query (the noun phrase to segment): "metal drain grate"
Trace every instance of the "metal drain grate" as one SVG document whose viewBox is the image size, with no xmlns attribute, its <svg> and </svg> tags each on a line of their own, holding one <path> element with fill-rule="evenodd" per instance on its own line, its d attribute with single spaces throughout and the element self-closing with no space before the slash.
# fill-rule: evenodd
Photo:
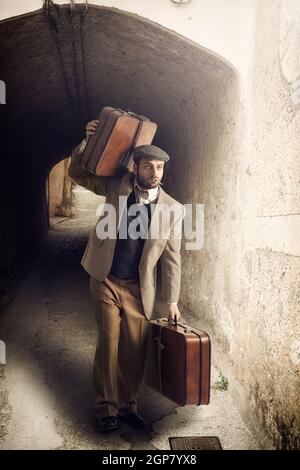
<svg viewBox="0 0 300 470">
<path fill-rule="evenodd" d="M 171 450 L 222 450 L 222 447 L 219 438 L 215 436 L 203 436 L 199 437 L 196 436 L 192 437 L 169 437 L 169 442 Z"/>
</svg>

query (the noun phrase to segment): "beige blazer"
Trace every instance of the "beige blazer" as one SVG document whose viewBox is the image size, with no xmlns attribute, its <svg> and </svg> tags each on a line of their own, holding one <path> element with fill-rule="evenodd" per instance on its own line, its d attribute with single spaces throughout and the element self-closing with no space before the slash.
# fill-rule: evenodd
<svg viewBox="0 0 300 470">
<path fill-rule="evenodd" d="M 161 273 L 161 300 L 164 304 L 179 301 L 181 273 L 181 238 L 174 234 L 174 227 L 181 227 L 184 215 L 184 206 L 172 198 L 160 187 L 155 208 L 150 224 L 149 231 L 155 220 L 155 215 L 162 203 L 171 206 L 177 205 L 177 216 L 173 217 L 169 233 L 162 235 L 161 226 L 158 231 L 158 237 L 154 239 L 149 237 L 145 241 L 139 266 L 140 284 L 142 301 L 146 318 L 150 320 L 154 318 L 154 308 L 157 290 L 157 267 Z M 115 207 L 117 218 L 116 226 L 118 228 L 125 205 L 119 207 L 119 196 L 128 196 L 133 188 L 134 174 L 128 171 L 121 177 L 97 176 L 80 167 L 80 149 L 78 145 L 73 152 L 69 169 L 69 175 L 74 182 L 99 195 L 106 196 L 106 202 L 111 204 Z M 96 225 L 90 233 L 89 240 L 83 255 L 81 263 L 85 270 L 93 277 L 102 282 L 108 274 L 111 267 L 115 248 L 116 238 L 101 239 L 97 236 Z M 101 220 L 102 214 L 99 218 L 97 223 Z"/>
</svg>

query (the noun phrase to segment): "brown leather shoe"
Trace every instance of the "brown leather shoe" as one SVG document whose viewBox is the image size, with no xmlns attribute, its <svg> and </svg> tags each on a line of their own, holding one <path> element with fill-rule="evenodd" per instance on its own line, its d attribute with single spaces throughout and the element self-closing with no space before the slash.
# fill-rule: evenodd
<svg viewBox="0 0 300 470">
<path fill-rule="evenodd" d="M 109 416 L 102 418 L 98 418 L 98 422 L 99 426 L 101 432 L 108 432 L 116 430 L 119 428 L 119 425 L 117 420 L 115 416 Z"/>
<path fill-rule="evenodd" d="M 146 426 L 146 424 L 143 418 L 140 414 L 132 412 L 125 415 L 118 414 L 117 417 L 118 419 L 135 428 L 142 428 Z"/>
</svg>

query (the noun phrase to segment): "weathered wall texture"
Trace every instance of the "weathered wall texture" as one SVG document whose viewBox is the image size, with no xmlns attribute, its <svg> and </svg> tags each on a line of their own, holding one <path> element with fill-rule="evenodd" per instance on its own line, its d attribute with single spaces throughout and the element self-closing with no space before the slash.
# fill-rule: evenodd
<svg viewBox="0 0 300 470">
<path fill-rule="evenodd" d="M 69 163 L 70 159 L 64 159 L 55 165 L 50 172 L 47 183 L 47 192 L 48 212 L 50 217 L 56 216 L 60 216 L 69 217 L 72 215 L 72 183 L 68 175 L 68 171 Z"/>
<path fill-rule="evenodd" d="M 268 1 L 257 3 L 257 16 L 252 69 L 252 74 L 249 78 L 251 115 L 250 120 L 248 183 L 244 180 L 245 198 L 254 192 L 254 198 L 249 198 L 249 213 L 253 212 L 253 219 L 245 214 L 244 235 L 251 226 L 255 228 L 256 236 L 245 236 L 244 262 L 250 266 L 249 274 L 241 278 L 242 295 L 240 308 L 244 315 L 242 323 L 246 334 L 241 337 L 245 345 L 241 344 L 242 360 L 237 369 L 238 374 L 247 385 L 253 410 L 275 439 L 275 444 L 281 448 L 300 448 L 300 242 L 299 238 L 300 218 L 299 210 L 300 198 L 300 96 L 296 97 L 296 79 L 300 78 L 299 54 L 300 42 L 300 3 L 294 0 Z M 245 369 L 242 364 L 248 357 L 249 367 Z M 240 352 L 236 349 L 235 354 L 239 356 Z"/>
<path fill-rule="evenodd" d="M 245 130 L 239 143 L 238 134 L 230 133 L 234 138 L 234 145 L 230 147 L 230 139 L 226 139 L 227 133 L 222 133 L 222 145 L 212 150 L 208 139 L 199 138 L 208 145 L 199 151 L 200 156 L 198 165 L 193 165 L 193 154 L 187 153 L 177 178 L 183 178 L 182 188 L 187 188 L 194 198 L 205 203 L 205 248 L 199 253 L 183 254 L 184 265 L 182 307 L 200 326 L 204 324 L 211 331 L 220 368 L 229 378 L 230 384 L 249 422 L 251 416 L 258 419 L 277 448 L 293 449 L 300 447 L 300 264 L 299 218 L 300 176 L 299 152 L 300 148 L 300 102 L 296 94 L 300 84 L 295 81 L 300 77 L 298 52 L 299 48 L 300 26 L 299 2 L 266 1 L 257 3 L 256 26 L 244 111 Z M 229 98 L 225 108 L 228 114 L 233 100 Z"/>
<path fill-rule="evenodd" d="M 45 182 L 51 166 L 69 155 L 71 148 L 83 137 L 86 119 L 95 118 L 103 105 L 115 105 L 148 115 L 160 125 L 154 142 L 167 150 L 173 157 L 166 179 L 167 190 L 183 203 L 197 202 L 205 205 L 205 242 L 201 252 L 183 251 L 183 266 L 181 308 L 185 318 L 209 331 L 213 341 L 214 359 L 223 373 L 229 377 L 230 386 L 242 408 L 247 422 L 260 425 L 278 448 L 299 448 L 299 344 L 300 340 L 299 321 L 299 247 L 296 234 L 299 221 L 299 149 L 300 119 L 293 81 L 300 76 L 296 59 L 299 24 L 290 20 L 290 12 L 298 8 L 296 1 L 265 0 L 256 2 L 255 31 L 245 51 L 249 73 L 243 82 L 233 67 L 214 53 L 176 34 L 137 16 L 99 7 L 90 8 L 88 17 L 83 18 L 81 42 L 79 16 L 74 17 L 75 44 L 73 48 L 69 7 L 51 11 L 53 30 L 49 30 L 46 16 L 41 12 L 2 22 L 0 26 L 1 62 L 0 76 L 7 84 L 7 105 L 3 119 L 7 127 L 3 148 L 7 149 L 1 187 L 1 212 L 9 221 L 1 230 L 3 239 L 1 259 L 7 264 L 31 241 L 42 236 L 45 218 L 44 195 Z M 10 200 L 15 211 L 13 216 L 5 201 Z M 24 234 L 24 241 L 15 239 L 20 233 Z M 54 41 L 58 36 L 60 49 Z M 34 208 L 35 219 L 30 218 Z"/>
</svg>

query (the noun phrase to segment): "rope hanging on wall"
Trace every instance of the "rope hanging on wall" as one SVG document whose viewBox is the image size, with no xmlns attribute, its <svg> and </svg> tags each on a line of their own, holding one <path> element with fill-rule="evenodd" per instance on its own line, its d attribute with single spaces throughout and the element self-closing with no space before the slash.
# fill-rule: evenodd
<svg viewBox="0 0 300 470">
<path fill-rule="evenodd" d="M 85 43 L 84 39 L 83 26 L 85 18 L 88 13 L 88 0 L 86 0 L 85 6 L 85 10 L 82 9 L 80 12 L 80 41 L 81 49 L 80 47 L 81 53 L 82 67 L 83 79 L 84 93 L 85 115 L 85 121 L 87 122 L 90 112 L 89 114 L 88 98 L 87 85 L 86 68 L 85 57 L 86 59 L 85 48 Z"/>
<path fill-rule="evenodd" d="M 87 86 L 85 59 L 83 26 L 84 20 L 88 12 L 88 1 L 86 0 L 84 8 L 76 8 L 74 0 L 70 0 L 70 31 L 72 50 L 72 62 L 68 64 L 69 55 L 65 53 L 64 48 L 69 42 L 68 38 L 63 41 L 63 35 L 67 31 L 61 20 L 63 9 L 57 5 L 51 0 L 45 0 L 43 7 L 46 16 L 55 41 L 61 69 L 66 91 L 70 107 L 76 125 L 82 126 L 88 119 L 88 109 Z M 78 10 L 79 20 L 77 22 L 75 17 Z M 79 36 L 79 41 L 76 41 L 76 36 Z M 77 52 L 77 45 L 79 45 L 79 52 Z M 71 68 L 73 73 L 69 73 Z"/>
<path fill-rule="evenodd" d="M 86 74 L 85 58 L 84 45 L 83 24 L 85 17 L 88 13 L 88 4 L 87 0 L 85 4 L 85 9 L 79 8 L 79 25 L 75 20 L 76 9 L 74 0 L 71 0 L 71 18 L 72 40 L 72 44 L 74 64 L 74 72 L 76 88 L 76 92 L 78 97 L 78 105 L 80 109 L 81 116 L 83 116 L 84 120 L 87 121 L 89 112 L 88 111 L 87 85 Z M 79 37 L 79 53 L 77 53 L 76 46 L 76 34 L 75 30 L 76 26 L 80 29 L 77 34 Z M 79 72 L 80 66 L 77 65 L 80 60 L 81 62 L 81 68 L 83 87 L 80 86 Z"/>
</svg>

